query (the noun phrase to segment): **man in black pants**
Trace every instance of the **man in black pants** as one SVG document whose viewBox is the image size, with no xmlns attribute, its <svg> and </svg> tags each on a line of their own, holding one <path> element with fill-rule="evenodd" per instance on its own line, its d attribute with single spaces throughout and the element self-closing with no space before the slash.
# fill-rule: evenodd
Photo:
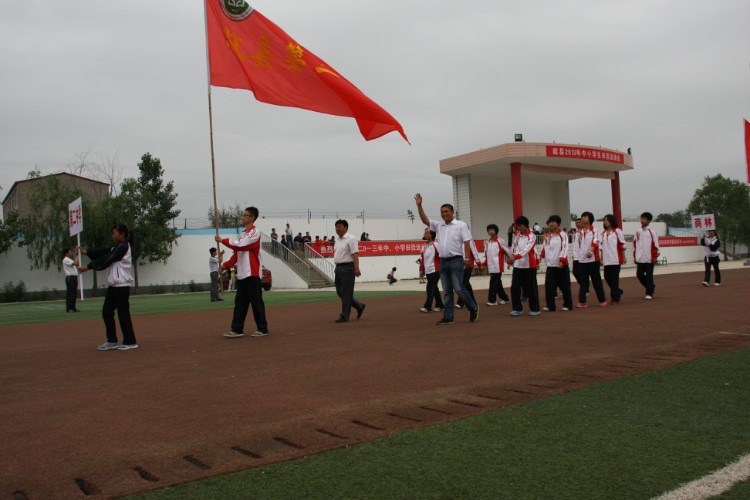
<svg viewBox="0 0 750 500">
<path fill-rule="evenodd" d="M 227 338 L 236 338 L 244 336 L 244 325 L 249 306 L 252 306 L 253 314 L 257 329 L 251 336 L 256 337 L 263 337 L 269 334 L 265 313 L 265 307 L 262 296 L 262 263 L 260 251 L 261 245 L 261 233 L 253 224 L 258 219 L 259 212 L 257 208 L 252 206 L 245 209 L 243 215 L 243 222 L 245 229 L 240 235 L 238 240 L 222 239 L 219 235 L 215 235 L 215 241 L 235 250 L 233 256 L 222 265 L 225 270 L 236 266 L 236 288 L 234 312 L 230 331 L 223 334 Z"/>
<path fill-rule="evenodd" d="M 74 259 L 72 250 L 68 248 L 63 250 L 64 257 L 62 264 L 66 276 L 65 280 L 66 288 L 66 312 L 79 312 L 75 307 L 77 291 L 79 258 L 77 254 Z"/>
<path fill-rule="evenodd" d="M 108 268 L 107 282 L 109 283 L 102 310 L 102 314 L 105 325 L 107 341 L 97 349 L 102 351 L 111 350 L 128 350 L 138 348 L 129 311 L 129 304 L 130 284 L 133 280 L 131 275 L 132 259 L 130 245 L 128 241 L 128 228 L 123 224 L 117 224 L 112 229 L 112 235 L 114 246 L 107 248 L 80 250 L 94 260 L 87 266 L 78 267 L 79 272 L 83 273 L 90 269 L 101 270 Z M 114 316 L 116 309 L 123 337 L 122 345 L 118 346 Z"/>
<path fill-rule="evenodd" d="M 352 307 L 357 311 L 357 319 L 361 317 L 366 305 L 353 298 L 355 278 L 361 276 L 358 254 L 358 243 L 355 237 L 348 233 L 348 223 L 345 219 L 336 220 L 335 226 L 336 232 L 339 238 L 334 245 L 335 283 L 337 294 L 341 299 L 342 305 L 342 313 L 334 322 L 339 323 L 348 322 Z"/>
</svg>

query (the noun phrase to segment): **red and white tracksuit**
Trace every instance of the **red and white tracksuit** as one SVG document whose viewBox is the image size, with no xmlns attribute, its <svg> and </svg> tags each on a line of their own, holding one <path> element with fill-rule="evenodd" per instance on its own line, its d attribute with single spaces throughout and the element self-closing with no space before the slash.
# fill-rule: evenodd
<svg viewBox="0 0 750 500">
<path fill-rule="evenodd" d="M 609 232 L 605 231 L 601 234 L 601 245 L 602 262 L 604 266 L 619 265 L 623 265 L 623 257 L 626 243 L 625 242 L 624 234 L 620 228 L 615 228 Z"/>
<path fill-rule="evenodd" d="M 421 252 L 420 272 L 428 275 L 439 271 L 440 258 L 436 242 L 433 241 L 426 244 L 423 248 Z"/>
<path fill-rule="evenodd" d="M 515 259 L 514 266 L 519 269 L 523 269 L 538 268 L 538 260 L 534 250 L 536 243 L 536 236 L 530 229 L 526 234 L 516 233 L 513 243 L 511 251 Z"/>
<path fill-rule="evenodd" d="M 233 256 L 223 264 L 223 269 L 229 269 L 236 265 L 236 279 L 244 279 L 252 276 L 262 278 L 262 261 L 260 253 L 261 243 L 261 235 L 259 230 L 254 225 L 240 233 L 238 240 L 230 240 L 228 237 L 222 240 L 223 244 L 234 251 Z"/>
<path fill-rule="evenodd" d="M 649 227 L 639 229 L 635 234 L 634 245 L 634 256 L 636 263 L 655 263 L 660 253 L 660 249 L 658 241 L 658 236 L 655 230 Z"/>
<path fill-rule="evenodd" d="M 546 259 L 547 267 L 557 267 L 561 261 L 564 265 L 568 265 L 568 234 L 558 229 L 558 233 L 550 233 L 545 236 L 543 242 L 543 246 L 540 257 Z"/>
<path fill-rule="evenodd" d="M 487 267 L 489 274 L 501 273 L 504 271 L 505 263 L 505 257 L 512 255 L 511 250 L 503 239 L 496 236 L 488 240 L 485 245 L 485 258 L 482 265 L 488 266 Z"/>
<path fill-rule="evenodd" d="M 587 263 L 596 262 L 601 260 L 600 249 L 600 240 L 601 238 L 599 229 L 594 226 L 590 226 L 588 230 L 581 229 L 576 234 L 576 239 L 574 243 L 577 247 L 577 256 L 580 263 Z"/>
</svg>

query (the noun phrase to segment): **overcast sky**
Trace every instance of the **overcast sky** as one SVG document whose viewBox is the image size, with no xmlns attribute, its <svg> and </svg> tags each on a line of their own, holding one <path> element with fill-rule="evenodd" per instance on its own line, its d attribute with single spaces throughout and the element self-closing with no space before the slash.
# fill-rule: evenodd
<svg viewBox="0 0 750 500">
<path fill-rule="evenodd" d="M 439 0 L 258 0 L 250 4 L 348 79 L 402 123 L 411 147 L 396 132 L 367 143 L 351 119 L 259 103 L 250 91 L 212 88 L 215 157 L 220 204 L 256 204 L 265 214 L 329 210 L 405 216 L 417 191 L 423 194 L 428 212 L 437 215 L 440 203 L 452 200 L 450 176 L 440 174 L 438 160 L 513 141 L 513 133 L 523 133 L 527 142 L 577 143 L 632 151 L 635 169 L 621 175 L 623 216 L 683 210 L 705 175 L 719 174 L 746 181 L 742 119 L 750 117 L 750 3 L 746 0 L 635 0 L 628 2 L 597 0 L 521 1 L 487 0 L 447 1 Z M 167 180 L 174 180 L 182 217 L 203 219 L 212 199 L 203 1 L 194 0 L 38 1 L 3 2 L 0 23 L 2 86 L 0 97 L 0 199 L 35 166 L 45 173 L 58 172 L 85 152 L 92 163 L 120 162 L 126 176 L 137 177 L 137 164 L 145 151 L 161 159 Z M 582 180 L 571 182 L 571 211 L 591 210 L 599 216 L 612 210 L 609 181 Z"/>
</svg>

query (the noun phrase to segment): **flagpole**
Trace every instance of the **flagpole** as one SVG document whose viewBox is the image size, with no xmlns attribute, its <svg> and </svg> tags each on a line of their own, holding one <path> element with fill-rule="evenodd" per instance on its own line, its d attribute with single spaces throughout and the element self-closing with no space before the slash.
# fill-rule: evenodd
<svg viewBox="0 0 750 500">
<path fill-rule="evenodd" d="M 206 56 L 207 78 L 208 100 L 209 122 L 211 159 L 212 177 L 214 212 L 214 220 L 216 235 L 219 236 L 217 199 L 216 190 L 215 163 L 212 117 L 211 88 L 210 77 L 210 65 L 208 39 L 207 14 L 207 9 L 206 0 L 204 0 L 204 22 L 206 45 Z"/>
</svg>

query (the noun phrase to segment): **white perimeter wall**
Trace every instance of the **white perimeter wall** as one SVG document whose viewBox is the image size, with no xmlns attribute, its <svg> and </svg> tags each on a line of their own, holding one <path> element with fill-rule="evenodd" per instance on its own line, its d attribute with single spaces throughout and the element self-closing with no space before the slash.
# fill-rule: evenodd
<svg viewBox="0 0 750 500">
<path fill-rule="evenodd" d="M 156 263 L 139 266 L 139 283 L 144 286 L 186 284 L 192 281 L 205 284 L 209 282 L 208 249 L 215 245 L 212 230 L 189 230 L 180 237 L 167 264 Z M 25 249 L 15 247 L 0 257 L 0 283 L 24 281 L 27 291 L 54 290 L 64 290 L 64 274 L 53 268 L 47 271 L 30 270 Z M 361 220 L 351 220 L 349 231 L 357 237 L 363 230 L 370 233 L 374 240 L 420 240 L 425 227 L 419 221 L 369 220 L 363 224 Z M 397 267 L 397 278 L 409 279 L 418 277 L 417 255 L 361 257 L 360 266 L 362 273 L 361 281 L 382 281 L 393 266 Z M 280 260 L 264 252 L 262 257 L 264 265 L 273 272 L 274 288 L 306 288 L 306 284 Z M 695 262 L 703 260 L 703 247 L 667 247 L 662 249 L 662 256 L 666 257 L 669 263 Z M 308 225 L 305 220 L 289 220 L 295 233 L 309 231 L 313 235 L 334 234 L 331 230 L 334 220 L 314 220 Z M 276 227 L 278 231 L 285 226 L 286 220 L 260 220 L 258 226 L 263 233 L 270 234 L 271 227 Z M 84 288 L 89 289 L 93 283 L 91 272 L 84 274 Z M 625 223 L 625 234 L 633 234 L 638 223 Z M 237 230 L 220 230 L 222 237 L 230 237 L 237 234 Z M 660 235 L 666 234 L 663 223 L 653 223 Z M 628 265 L 632 265 L 632 242 L 628 246 Z M 104 286 L 106 273 L 99 271 L 99 285 Z M 484 232 L 474 232 L 475 239 L 484 239 Z M 84 256 L 84 263 L 88 262 L 88 258 Z"/>
</svg>

